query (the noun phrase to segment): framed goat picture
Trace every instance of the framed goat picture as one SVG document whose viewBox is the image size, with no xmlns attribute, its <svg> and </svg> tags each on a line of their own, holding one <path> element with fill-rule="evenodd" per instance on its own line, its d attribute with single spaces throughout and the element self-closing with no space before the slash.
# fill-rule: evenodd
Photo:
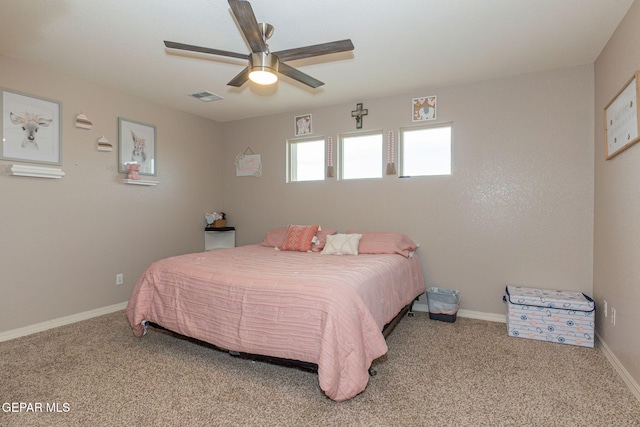
<svg viewBox="0 0 640 427">
<path fill-rule="evenodd" d="M 61 104 L 55 101 L 2 89 L 0 94 L 2 105 L 2 116 L 0 123 L 2 127 L 3 136 L 0 158 L 15 161 L 57 165 L 62 165 L 61 124 Z"/>
<path fill-rule="evenodd" d="M 119 132 L 119 172 L 127 174 L 126 163 L 135 163 L 140 164 L 139 174 L 153 176 L 157 175 L 156 166 L 156 130 L 155 126 L 133 121 L 120 117 L 118 118 Z"/>
</svg>

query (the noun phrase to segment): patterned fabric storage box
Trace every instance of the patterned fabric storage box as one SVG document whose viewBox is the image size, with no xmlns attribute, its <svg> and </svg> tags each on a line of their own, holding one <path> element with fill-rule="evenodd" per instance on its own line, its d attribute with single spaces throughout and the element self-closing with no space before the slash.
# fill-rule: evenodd
<svg viewBox="0 0 640 427">
<path fill-rule="evenodd" d="M 567 291 L 530 288 L 515 286 L 507 286 L 504 299 L 507 304 L 507 329 L 510 336 L 568 344 L 586 347 L 594 347 L 595 303 L 592 299 L 583 293 Z"/>
</svg>

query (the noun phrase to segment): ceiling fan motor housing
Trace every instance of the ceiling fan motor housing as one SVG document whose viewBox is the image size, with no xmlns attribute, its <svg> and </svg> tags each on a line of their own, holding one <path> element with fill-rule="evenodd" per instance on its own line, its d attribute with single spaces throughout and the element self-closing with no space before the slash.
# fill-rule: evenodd
<svg viewBox="0 0 640 427">
<path fill-rule="evenodd" d="M 260 52 L 255 53 L 251 53 L 249 60 L 249 67 L 251 72 L 258 71 L 262 71 L 269 72 L 274 74 L 278 72 L 279 64 L 279 59 L 274 55 L 270 53 Z"/>
</svg>

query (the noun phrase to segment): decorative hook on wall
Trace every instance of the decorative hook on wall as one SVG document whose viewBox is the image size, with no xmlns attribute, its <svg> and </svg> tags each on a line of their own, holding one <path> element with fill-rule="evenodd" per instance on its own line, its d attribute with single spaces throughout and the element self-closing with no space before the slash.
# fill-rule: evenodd
<svg viewBox="0 0 640 427">
<path fill-rule="evenodd" d="M 108 141 L 104 135 L 102 135 L 102 137 L 97 140 L 97 147 L 98 151 L 104 151 L 109 152 L 113 150 L 113 148 L 112 144 Z"/>
<path fill-rule="evenodd" d="M 90 130 L 93 126 L 93 124 L 88 118 L 88 117 L 81 112 L 81 113 L 77 114 L 76 117 L 75 122 L 75 126 L 78 128 Z"/>
</svg>

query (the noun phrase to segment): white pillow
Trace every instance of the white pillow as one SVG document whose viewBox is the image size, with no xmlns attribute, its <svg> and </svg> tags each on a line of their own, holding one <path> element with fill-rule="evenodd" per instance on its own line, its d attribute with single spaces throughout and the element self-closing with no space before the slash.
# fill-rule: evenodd
<svg viewBox="0 0 640 427">
<path fill-rule="evenodd" d="M 342 255 L 358 255 L 358 248 L 360 239 L 363 235 L 354 233 L 355 234 L 340 234 L 328 235 L 326 238 L 326 243 L 321 253 L 323 254 Z"/>
</svg>

